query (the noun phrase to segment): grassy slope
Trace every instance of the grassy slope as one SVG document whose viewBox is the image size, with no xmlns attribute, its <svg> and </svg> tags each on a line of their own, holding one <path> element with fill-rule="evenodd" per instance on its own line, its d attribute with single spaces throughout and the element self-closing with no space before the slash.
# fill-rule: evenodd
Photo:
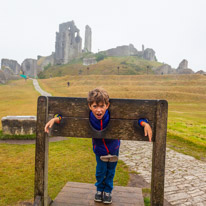
<svg viewBox="0 0 206 206">
<path fill-rule="evenodd" d="M 36 115 L 37 102 L 37 98 L 40 94 L 35 90 L 34 89 L 33 84 L 31 80 L 26 81 L 22 79 L 22 80 L 11 81 L 9 84 L 3 85 L 0 84 L 0 109 L 1 107 L 0 114 L 0 119 L 5 116 L 12 116 L 31 115 Z M 2 126 L 0 122 L 0 131 L 2 127 Z"/>
<path fill-rule="evenodd" d="M 167 99 L 169 103 L 168 140 L 168 145 L 179 151 L 192 155 L 198 158 L 205 158 L 206 145 L 205 141 L 206 133 L 206 128 L 205 124 L 206 116 L 206 77 L 201 75 L 159 76 L 105 76 L 86 75 L 82 76 L 67 76 L 59 78 L 47 79 L 39 81 L 42 88 L 56 96 L 63 96 L 86 97 L 89 90 L 93 89 L 94 87 L 101 86 L 108 90 L 111 98 L 122 98 Z M 34 165 L 34 145 L 12 145 L 0 144 L 0 205 L 12 205 L 19 200 L 32 199 L 33 193 Z M 63 185 L 69 180 L 76 181 L 93 182 L 94 175 L 88 172 L 88 176 L 84 176 L 80 180 L 81 169 L 93 172 L 94 167 L 93 163 L 94 159 L 91 149 L 91 143 L 89 139 L 77 141 L 72 138 L 64 142 L 50 144 L 49 183 L 49 193 L 53 199 Z M 38 93 L 33 90 L 32 82 L 21 80 L 13 81 L 8 85 L 0 86 L 1 109 L 0 116 L 13 115 L 36 115 L 36 101 Z M 125 185 L 128 179 L 128 174 L 127 169 L 122 162 L 120 162 L 115 184 Z M 85 165 L 79 160 L 75 162 L 73 159 L 78 157 L 69 153 L 73 150 L 77 155 L 81 151 L 87 150 L 86 154 L 81 152 L 78 158 L 85 157 Z M 70 87 L 66 86 L 68 81 L 70 82 Z M 75 144 L 79 149 L 75 151 Z M 70 171 L 71 166 L 75 172 Z M 74 169 L 79 167 L 79 170 Z"/>
<path fill-rule="evenodd" d="M 93 151 L 92 153 L 91 139 L 79 139 L 71 138 L 66 141 L 53 143 L 50 144 L 49 153 L 49 195 L 54 199 L 61 189 L 66 183 L 68 181 L 72 181 L 94 183 L 95 179 L 94 173 L 95 167 L 95 161 Z M 16 203 L 25 200 L 32 202 L 34 189 L 34 169 L 35 149 L 35 145 L 16 145 L 0 144 L 0 206 L 9 205 L 16 205 Z M 18 80 L 16 81 L 12 81 L 7 85 L 0 85 L 0 117 L 11 115 L 36 115 L 37 99 L 39 95 L 34 89 L 31 80 L 23 81 L 25 80 Z M 115 185 L 127 185 L 129 177 L 128 169 L 122 161 L 119 161 L 116 176 L 114 181 Z"/>
<path fill-rule="evenodd" d="M 54 143 L 50 143 L 49 152 L 49 167 L 48 188 L 50 197 L 54 199 L 64 185 L 69 181 L 92 183 L 95 183 L 95 159 L 91 145 L 91 139 L 83 139 L 69 138 L 68 140 Z M 24 200 L 28 200 L 32 203 L 34 190 L 34 175 L 35 145 L 14 145 L 0 144 L 0 198 L 0 205 L 16 205 L 16 203 Z M 114 185 L 119 185 L 126 186 L 128 182 L 129 176 L 128 169 L 122 161 L 119 161 L 116 174 L 114 181 Z"/>
<path fill-rule="evenodd" d="M 88 75 L 81 75 L 79 76 L 69 76 L 40 80 L 40 85 L 47 91 L 56 96 L 85 97 L 87 96 L 88 91 L 96 87 L 101 86 L 105 88 L 109 93 L 111 98 L 126 98 L 149 99 L 164 99 L 168 100 L 169 104 L 168 131 L 168 145 L 174 149 L 193 156 L 199 159 L 206 159 L 206 124 L 205 126 L 206 118 L 206 77 L 202 75 L 166 75 L 162 76 L 144 75 L 132 76 L 112 75 L 108 76 Z M 70 87 L 66 86 L 68 81 L 70 82 Z"/>
<path fill-rule="evenodd" d="M 151 68 L 153 67 L 157 67 L 161 65 L 161 63 L 149 61 L 140 58 L 138 57 L 130 56 L 128 57 L 108 57 L 105 59 L 93 65 L 89 65 L 89 74 L 100 75 L 113 75 L 118 74 L 117 66 L 118 68 L 119 66 L 119 74 L 123 75 L 144 74 L 146 73 L 146 69 L 148 65 L 150 69 L 147 70 L 151 73 L 152 73 Z M 82 61 L 80 60 L 76 60 L 68 64 L 59 66 L 55 66 L 51 67 L 42 73 L 47 77 L 47 78 L 52 77 L 68 75 L 78 75 L 81 70 L 81 75 L 86 75 L 88 71 L 87 70 L 87 66 L 82 65 Z"/>
</svg>

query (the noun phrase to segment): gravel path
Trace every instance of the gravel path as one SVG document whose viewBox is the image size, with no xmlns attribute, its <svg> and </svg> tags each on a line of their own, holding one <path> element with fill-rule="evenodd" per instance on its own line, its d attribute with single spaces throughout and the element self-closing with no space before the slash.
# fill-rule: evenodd
<svg viewBox="0 0 206 206">
<path fill-rule="evenodd" d="M 43 96 L 53 96 L 49 93 L 48 93 L 41 89 L 38 83 L 37 79 L 31 79 L 33 80 L 33 84 L 36 90 Z"/>
<path fill-rule="evenodd" d="M 165 199 L 173 205 L 184 206 L 206 206 L 206 162 L 200 161 L 190 156 L 179 153 L 167 148 L 166 155 L 165 185 Z M 121 141 L 120 154 L 120 159 L 124 161 L 131 169 L 137 172 L 149 183 L 151 182 L 151 176 L 152 154 L 152 143 L 147 142 L 125 141 Z"/>
</svg>

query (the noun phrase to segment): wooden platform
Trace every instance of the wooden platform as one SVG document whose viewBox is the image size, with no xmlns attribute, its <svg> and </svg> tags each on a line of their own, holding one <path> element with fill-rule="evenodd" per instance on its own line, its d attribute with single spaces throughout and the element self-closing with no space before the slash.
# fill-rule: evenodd
<svg viewBox="0 0 206 206">
<path fill-rule="evenodd" d="M 94 196 L 96 192 L 96 187 L 92 184 L 84 183 L 68 182 L 60 192 L 52 204 L 52 206 L 100 206 L 107 205 L 102 203 L 94 202 Z M 144 206 L 144 203 L 142 194 L 142 190 L 139 188 L 133 187 L 129 187 L 115 186 L 113 191 L 112 194 L 112 206 Z"/>
</svg>

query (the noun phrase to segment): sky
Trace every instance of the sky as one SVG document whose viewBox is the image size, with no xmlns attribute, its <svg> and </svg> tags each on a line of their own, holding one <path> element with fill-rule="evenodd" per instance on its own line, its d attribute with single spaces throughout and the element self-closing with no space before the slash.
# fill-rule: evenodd
<svg viewBox="0 0 206 206">
<path fill-rule="evenodd" d="M 59 24 L 73 20 L 75 24 L 80 30 L 80 36 L 82 37 L 84 46 L 84 40 L 85 26 L 88 25 L 92 28 L 92 52 L 96 52 L 112 48 L 123 45 L 133 44 L 138 50 L 142 50 L 142 44 L 147 48 L 152 48 L 156 53 L 157 61 L 169 64 L 173 68 L 177 68 L 180 62 L 184 59 L 188 60 L 188 67 L 196 71 L 202 70 L 206 71 L 206 26 L 205 22 L 206 16 L 206 0 L 120 0 L 49 0 L 1 0 L 0 23 L 0 59 L 4 58 L 16 60 L 21 64 L 25 58 L 31 58 L 37 59 L 37 55 L 48 56 L 55 50 L 55 38 L 59 28 Z"/>
</svg>

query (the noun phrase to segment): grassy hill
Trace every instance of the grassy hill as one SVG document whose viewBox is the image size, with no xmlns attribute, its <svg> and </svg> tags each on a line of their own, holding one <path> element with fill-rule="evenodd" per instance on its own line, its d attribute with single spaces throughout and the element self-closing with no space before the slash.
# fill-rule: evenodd
<svg viewBox="0 0 206 206">
<path fill-rule="evenodd" d="M 37 111 L 36 105 L 37 99 L 39 95 L 39 93 L 35 90 L 34 89 L 32 81 L 30 80 L 25 81 L 24 79 L 20 79 L 22 80 L 11 81 L 7 84 L 5 85 L 1 85 L 0 83 L 0 109 L 1 107 L 0 114 L 0 119 L 5 116 L 17 116 L 32 115 L 36 115 L 36 109 Z M 1 122 L 0 121 L 0 131 L 2 127 Z"/>
<path fill-rule="evenodd" d="M 54 96 L 83 97 L 87 97 L 88 91 L 96 87 L 102 87 L 107 90 L 111 98 L 126 98 L 149 99 L 164 99 L 168 100 L 169 104 L 168 131 L 167 136 L 167 146 L 182 153 L 188 154 L 205 161 L 206 155 L 206 76 L 202 75 L 99 75 L 69 75 L 46 79 L 40 79 L 39 83 L 42 88 Z M 95 166 L 95 161 L 91 146 L 91 139 L 81 139 L 69 138 L 66 141 L 51 143 L 49 147 L 49 193 L 53 199 L 67 181 L 95 182 L 94 172 Z M 21 203 L 17 204 L 18 201 L 28 200 L 32 201 L 33 196 L 34 178 L 34 161 L 35 149 L 34 145 L 16 145 L 0 144 L 0 197 L 0 205 L 21 205 Z M 8 115 L 36 115 L 37 99 L 39 95 L 34 89 L 31 80 L 17 80 L 9 82 L 7 85 L 0 85 L 0 117 Z M 121 160 L 118 164 L 117 175 L 115 179 L 115 185 L 126 185 L 128 181 L 128 169 Z M 71 82 L 68 88 L 68 82 Z M 105 60 L 109 61 L 109 58 Z"/>
<path fill-rule="evenodd" d="M 118 70 L 117 67 L 119 67 L 119 74 L 122 75 L 140 75 L 147 74 L 147 71 L 150 75 L 151 74 L 153 73 L 151 69 L 151 68 L 160 66 L 162 64 L 161 63 L 154 61 L 148 61 L 139 57 L 135 56 L 130 56 L 126 57 L 107 57 L 96 64 L 87 66 L 82 65 L 83 59 L 82 61 L 83 58 L 75 60 L 74 60 L 68 64 L 62 65 L 58 65 L 45 67 L 45 71 L 40 73 L 39 76 L 41 78 L 47 78 L 60 76 L 69 75 L 80 75 L 78 74 L 85 75 L 92 75 L 90 74 L 97 75 L 114 75 L 118 74 Z M 88 72 L 88 68 L 89 66 L 89 70 Z"/>
</svg>

